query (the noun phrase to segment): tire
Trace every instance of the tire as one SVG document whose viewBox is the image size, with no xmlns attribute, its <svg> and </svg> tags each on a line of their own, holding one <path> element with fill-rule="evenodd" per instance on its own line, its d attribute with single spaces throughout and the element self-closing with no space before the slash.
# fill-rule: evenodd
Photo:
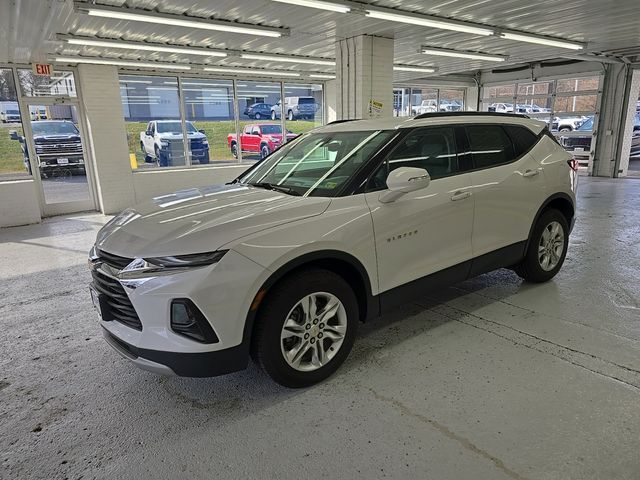
<svg viewBox="0 0 640 480">
<path fill-rule="evenodd" d="M 255 121 L 256 120 L 260 120 L 261 119 L 261 115 L 260 113 L 256 113 L 254 116 Z"/>
<path fill-rule="evenodd" d="M 333 272 L 314 268 L 302 270 L 284 278 L 269 291 L 259 311 L 252 339 L 252 356 L 274 381 L 286 387 L 295 388 L 307 387 L 322 381 L 334 373 L 346 359 L 354 343 L 359 317 L 358 303 L 354 292 L 343 278 Z M 319 316 L 329 300 L 336 306 L 326 318 Z M 316 298 L 317 311 L 308 301 L 309 297 Z M 303 310 L 302 303 L 314 315 L 309 317 Z M 294 357 L 290 362 L 285 356 L 287 352 Z M 285 330 L 285 323 L 289 324 L 289 329 Z"/>
<path fill-rule="evenodd" d="M 261 147 L 260 154 L 261 152 L 261 158 L 263 159 L 270 154 L 270 150 L 268 146 L 269 145 L 263 144 Z"/>
<path fill-rule="evenodd" d="M 567 220 L 561 212 L 555 209 L 548 209 L 541 214 L 534 227 L 529 241 L 529 245 L 524 260 L 513 269 L 522 278 L 528 282 L 539 283 L 545 282 L 553 278 L 558 272 L 562 266 L 567 252 L 569 233 L 569 228 Z M 558 251 L 561 246 L 562 252 Z"/>
<path fill-rule="evenodd" d="M 277 120 L 277 117 L 275 111 L 271 111 L 271 119 L 273 120 Z"/>
<path fill-rule="evenodd" d="M 287 115 L 287 119 L 290 121 L 293 121 L 294 119 L 294 115 L 292 111 L 290 110 L 289 110 Z"/>
<path fill-rule="evenodd" d="M 238 158 L 237 144 L 236 142 L 232 142 L 230 148 L 232 154 L 234 158 Z"/>
</svg>

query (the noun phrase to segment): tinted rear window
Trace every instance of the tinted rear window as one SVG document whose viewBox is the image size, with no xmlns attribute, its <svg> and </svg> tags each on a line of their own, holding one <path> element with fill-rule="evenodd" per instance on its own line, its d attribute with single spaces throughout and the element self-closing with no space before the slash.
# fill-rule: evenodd
<svg viewBox="0 0 640 480">
<path fill-rule="evenodd" d="M 473 160 L 474 168 L 486 168 L 510 162 L 515 158 L 512 143 L 502 126 L 496 125 L 475 125 L 466 127 L 468 135 Z"/>
<path fill-rule="evenodd" d="M 526 127 L 508 125 L 504 126 L 513 143 L 515 157 L 519 157 L 533 148 L 538 141 L 538 137 Z"/>
<path fill-rule="evenodd" d="M 315 103 L 315 99 L 311 97 L 302 97 L 300 98 L 299 99 L 298 104 L 311 104 Z"/>
</svg>

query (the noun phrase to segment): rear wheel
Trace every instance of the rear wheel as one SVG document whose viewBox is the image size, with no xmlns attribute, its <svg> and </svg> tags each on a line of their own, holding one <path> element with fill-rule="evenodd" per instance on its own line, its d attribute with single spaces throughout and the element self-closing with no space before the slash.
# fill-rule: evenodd
<svg viewBox="0 0 640 480">
<path fill-rule="evenodd" d="M 268 145 L 267 146 L 266 144 L 261 146 L 261 158 L 264 158 L 270 154 L 270 151 Z"/>
<path fill-rule="evenodd" d="M 293 121 L 294 119 L 294 115 L 292 111 L 290 110 L 288 111 L 288 115 L 287 117 L 289 121 Z"/>
<path fill-rule="evenodd" d="M 562 266 L 567 252 L 569 232 L 568 222 L 562 213 L 554 209 L 549 209 L 542 213 L 533 230 L 524 260 L 514 268 L 516 273 L 525 280 L 538 283 L 545 282 L 554 277 Z"/>
<path fill-rule="evenodd" d="M 238 154 L 237 143 L 233 142 L 231 144 L 231 152 L 233 156 L 233 157 L 237 158 L 238 156 Z"/>
<path fill-rule="evenodd" d="M 355 294 L 343 278 L 330 271 L 310 268 L 291 275 L 271 289 L 260 310 L 253 336 L 252 347 L 253 356 L 267 373 L 279 384 L 293 388 L 310 386 L 325 379 L 335 372 L 347 357 L 354 343 L 358 320 L 358 306 Z"/>
<path fill-rule="evenodd" d="M 271 118 L 272 120 L 276 120 L 277 118 L 275 111 L 272 111 L 271 114 Z"/>
</svg>

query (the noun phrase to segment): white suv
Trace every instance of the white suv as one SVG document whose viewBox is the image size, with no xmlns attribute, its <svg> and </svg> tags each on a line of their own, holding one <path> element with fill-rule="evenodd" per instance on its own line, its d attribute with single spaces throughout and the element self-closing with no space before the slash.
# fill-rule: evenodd
<svg viewBox="0 0 640 480">
<path fill-rule="evenodd" d="M 358 324 L 418 295 L 502 267 L 512 268 L 527 281 L 542 282 L 551 279 L 563 265 L 575 212 L 576 164 L 549 134 L 544 123 L 515 115 L 462 112 L 425 114 L 412 119 L 399 119 L 334 122 L 292 140 L 229 184 L 178 191 L 125 211 L 102 228 L 90 256 L 93 301 L 100 312 L 105 338 L 116 350 L 142 368 L 185 376 L 210 376 L 245 369 L 250 353 L 277 382 L 290 387 L 308 386 L 327 378 L 345 360 L 355 340 Z"/>
</svg>

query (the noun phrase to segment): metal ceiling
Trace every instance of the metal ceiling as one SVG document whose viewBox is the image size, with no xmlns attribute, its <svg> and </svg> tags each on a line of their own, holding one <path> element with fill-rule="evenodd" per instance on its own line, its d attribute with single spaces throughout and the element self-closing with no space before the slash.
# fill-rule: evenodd
<svg viewBox="0 0 640 480">
<path fill-rule="evenodd" d="M 75 12 L 72 0 L 1 0 L 0 5 L 0 62 L 26 63 L 50 59 L 53 54 L 95 56 L 123 59 L 187 63 L 203 63 L 202 58 L 189 55 L 68 45 L 56 40 L 56 34 L 64 34 L 250 51 L 333 58 L 335 40 L 361 34 L 394 37 L 395 63 L 439 67 L 438 76 L 560 57 L 577 52 L 546 46 L 372 19 L 356 14 L 342 14 L 262 0 L 98 0 L 97 4 L 156 10 L 161 12 L 237 21 L 274 27 L 290 27 L 290 37 L 269 38 L 93 17 Z M 640 1 L 564 0 L 439 0 L 428 2 L 420 0 L 371 0 L 363 3 L 440 16 L 587 43 L 587 52 L 640 52 Z M 332 67 L 231 58 L 206 58 L 209 64 L 288 70 L 332 72 Z M 499 63 L 444 57 L 431 57 L 417 53 L 421 45 L 482 52 L 509 56 L 507 62 Z M 425 75 L 395 72 L 395 80 L 403 80 Z"/>
</svg>

